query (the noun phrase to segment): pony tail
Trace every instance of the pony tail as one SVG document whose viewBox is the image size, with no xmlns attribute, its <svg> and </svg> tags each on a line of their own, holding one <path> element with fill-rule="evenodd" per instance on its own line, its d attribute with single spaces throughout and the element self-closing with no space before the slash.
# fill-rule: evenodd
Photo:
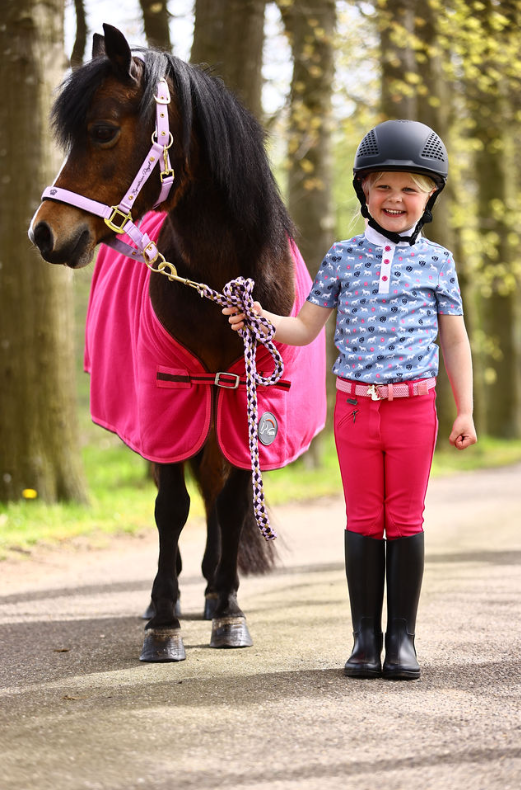
<svg viewBox="0 0 521 790">
<path fill-rule="evenodd" d="M 275 567 L 278 557 L 278 553 L 273 541 L 266 541 L 260 531 L 255 519 L 252 500 L 250 497 L 248 511 L 243 522 L 238 550 L 238 567 L 240 572 L 245 575 L 264 575 L 271 572 Z"/>
</svg>

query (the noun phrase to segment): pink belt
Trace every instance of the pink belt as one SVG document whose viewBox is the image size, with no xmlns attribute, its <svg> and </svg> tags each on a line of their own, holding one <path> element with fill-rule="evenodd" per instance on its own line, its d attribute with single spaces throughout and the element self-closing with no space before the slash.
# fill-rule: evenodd
<svg viewBox="0 0 521 790">
<path fill-rule="evenodd" d="M 379 385 L 373 384 L 369 385 L 356 382 L 337 377 L 336 388 L 341 391 L 353 395 L 368 397 L 375 401 L 386 399 L 391 401 L 395 398 L 411 397 L 415 396 L 424 395 L 436 385 L 436 377 L 415 381 L 410 381 L 385 385 Z"/>
</svg>

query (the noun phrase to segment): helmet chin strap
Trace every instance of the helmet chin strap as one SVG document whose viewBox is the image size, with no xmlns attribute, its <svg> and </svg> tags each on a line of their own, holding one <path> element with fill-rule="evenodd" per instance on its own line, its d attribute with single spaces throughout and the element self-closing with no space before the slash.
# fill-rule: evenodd
<svg viewBox="0 0 521 790">
<path fill-rule="evenodd" d="M 360 180 L 355 177 L 353 181 L 354 188 L 361 204 L 361 215 L 368 220 L 369 226 L 394 243 L 407 242 L 411 247 L 415 243 L 424 225 L 432 221 L 432 208 L 443 186 L 440 187 L 432 194 L 427 203 L 423 214 L 416 225 L 411 235 L 407 236 L 383 228 L 370 214 L 367 207 L 366 198 Z"/>
</svg>

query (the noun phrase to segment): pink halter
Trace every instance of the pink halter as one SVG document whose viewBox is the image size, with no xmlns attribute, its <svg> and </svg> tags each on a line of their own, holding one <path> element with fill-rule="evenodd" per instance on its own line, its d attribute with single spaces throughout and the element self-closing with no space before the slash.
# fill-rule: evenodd
<svg viewBox="0 0 521 790">
<path fill-rule="evenodd" d="M 135 225 L 131 212 L 140 191 L 158 164 L 163 167 L 160 172 L 161 190 L 155 208 L 167 199 L 174 180 L 174 170 L 172 169 L 168 151 L 174 141 L 169 126 L 167 106 L 171 100 L 166 78 L 158 81 L 157 93 L 154 97 L 156 102 L 156 128 L 152 136 L 152 145 L 141 167 L 124 197 L 117 206 L 109 206 L 83 196 L 71 191 L 53 186 L 45 188 L 41 199 L 52 199 L 69 204 L 103 218 L 108 227 L 118 234 L 126 233 L 136 245 L 137 250 L 116 237 L 103 242 L 120 253 L 151 266 L 160 255 L 155 243 Z"/>
</svg>

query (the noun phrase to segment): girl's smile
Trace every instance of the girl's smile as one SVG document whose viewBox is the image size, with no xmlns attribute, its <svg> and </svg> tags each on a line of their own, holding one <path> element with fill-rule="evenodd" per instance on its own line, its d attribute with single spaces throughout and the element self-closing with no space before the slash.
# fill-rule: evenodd
<svg viewBox="0 0 521 790">
<path fill-rule="evenodd" d="M 373 219 L 386 230 L 401 233 L 413 228 L 422 216 L 431 193 L 422 191 L 415 182 L 410 173 L 398 171 L 384 172 L 377 181 L 372 183 L 369 177 L 364 186 L 368 210 Z"/>
</svg>

